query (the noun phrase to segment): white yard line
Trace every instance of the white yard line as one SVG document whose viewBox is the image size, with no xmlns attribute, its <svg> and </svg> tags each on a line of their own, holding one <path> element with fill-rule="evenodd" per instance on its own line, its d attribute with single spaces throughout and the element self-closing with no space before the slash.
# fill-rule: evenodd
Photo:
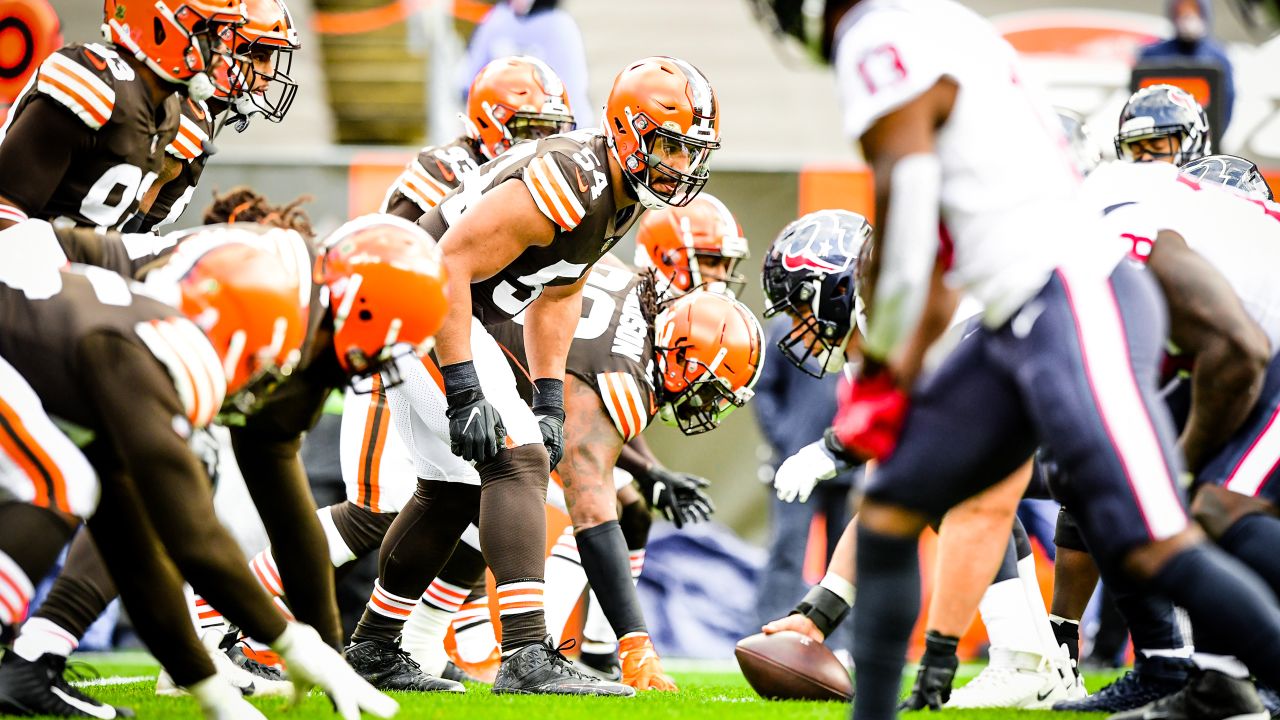
<svg viewBox="0 0 1280 720">
<path fill-rule="evenodd" d="M 148 676 L 124 676 L 72 681 L 72 685 L 78 687 L 113 686 L 132 684 L 151 681 L 155 679 L 154 675 Z"/>
</svg>

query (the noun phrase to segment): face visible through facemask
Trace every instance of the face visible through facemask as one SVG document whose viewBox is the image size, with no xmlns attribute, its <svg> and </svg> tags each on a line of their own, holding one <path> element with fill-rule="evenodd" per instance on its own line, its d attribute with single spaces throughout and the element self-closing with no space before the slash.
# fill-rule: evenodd
<svg viewBox="0 0 1280 720">
<path fill-rule="evenodd" d="M 1182 0 L 1178 4 L 1174 16 L 1174 22 L 1177 38 L 1184 42 L 1196 42 L 1204 38 L 1207 34 L 1207 25 L 1201 11 L 1199 4 L 1196 0 Z"/>
</svg>

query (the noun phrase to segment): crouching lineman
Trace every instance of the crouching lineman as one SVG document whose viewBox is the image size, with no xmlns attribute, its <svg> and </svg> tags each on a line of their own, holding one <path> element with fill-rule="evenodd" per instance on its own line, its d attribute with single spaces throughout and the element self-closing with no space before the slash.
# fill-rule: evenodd
<svg viewBox="0 0 1280 720">
<path fill-rule="evenodd" d="M 795 328 L 778 343 L 781 351 L 794 364 L 818 376 L 841 369 L 848 358 L 857 358 L 860 301 L 858 297 L 859 253 L 869 251 L 866 242 L 873 229 L 860 215 L 843 211 L 817 211 L 794 221 L 779 234 L 764 262 L 763 284 L 771 305 L 768 313 L 786 313 Z M 977 578 L 977 587 L 986 587 L 980 609 L 992 640 L 992 661 L 968 691 L 950 697 L 950 686 L 956 663 L 953 652 L 947 665 L 917 678 L 916 696 L 925 682 L 932 692 L 915 707 L 1042 707 L 1084 692 L 1072 674 L 1067 656 L 1057 650 L 1037 587 L 1029 589 L 1022 575 L 1030 552 L 1024 531 L 1015 526 L 1014 538 L 995 578 Z M 837 545 L 825 578 L 806 595 L 791 615 L 766 624 L 765 633 L 794 630 L 819 640 L 829 636 L 847 613 L 853 600 L 852 569 L 855 556 L 856 520 L 849 524 Z M 805 448 L 784 462 L 774 479 L 783 500 L 804 499 L 818 480 L 830 478 L 849 464 L 830 436 Z M 948 514 L 941 524 L 940 563 L 951 548 L 968 546 L 957 533 L 991 534 L 991 527 L 1003 528 L 1013 521 L 1013 508 L 999 495 L 977 497 Z M 970 607 L 951 623 L 949 605 L 930 607 L 926 647 L 954 646 L 973 615 Z M 1012 473 L 1007 491 L 1018 497 L 1027 481 L 1027 467 Z M 953 313 L 945 312 L 933 320 L 945 326 L 951 323 Z M 946 685 L 942 693 L 932 686 Z"/>
<path fill-rule="evenodd" d="M 157 655 L 195 695 L 207 717 L 261 717 L 230 684 L 217 676 L 194 635 L 164 638 L 165 625 L 190 628 L 180 582 L 169 560 L 268 641 L 294 665 L 297 685 L 320 684 L 346 716 L 355 719 L 362 707 L 383 717 L 395 713 L 395 704 L 361 681 L 309 626 L 286 622 L 261 593 L 230 597 L 252 581 L 229 534 L 213 519 L 208 479 L 186 444 L 194 430 L 207 424 L 222 407 L 248 409 L 262 386 L 294 370 L 300 354 L 306 318 L 301 290 L 305 278 L 264 245 L 231 232 L 176 256 L 142 288 L 103 268 L 75 267 L 66 273 L 46 266 L 24 268 L 21 284 L 7 284 L 0 295 L 5 320 L 0 342 L 6 372 L 27 395 L 26 410 L 41 408 L 91 438 L 84 455 L 103 481 L 101 502 L 90 520 L 108 558 L 127 558 L 128 569 L 122 589 L 127 608 L 158 623 L 143 623 L 137 629 Z M 0 689 L 0 709 L 21 714 L 71 714 L 81 694 L 50 693 L 61 702 L 49 706 L 26 692 L 42 681 L 60 686 L 61 659 L 25 658 L 15 651 L 3 659 L 18 670 Z M 51 480 L 62 475 L 58 467 L 31 466 L 30 455 L 24 469 L 47 479 L 56 504 L 69 510 L 67 490 Z M 47 540 L 44 555 L 52 561 L 67 533 L 22 538 L 30 545 Z M 128 423 L 112 414 L 128 408 Z M 148 295 L 162 297 L 181 313 Z"/>
<path fill-rule="evenodd" d="M 216 73 L 226 58 L 218 50 L 230 44 L 234 28 L 246 22 L 241 0 L 107 0 L 104 24 L 109 43 L 71 44 L 48 56 L 14 105 L 0 132 L 0 230 L 32 217 L 49 220 L 61 216 L 82 227 L 120 228 L 131 219 L 163 168 L 164 149 L 178 136 L 180 119 L 180 89 L 195 101 L 205 100 L 214 92 L 209 73 Z"/>
<path fill-rule="evenodd" d="M 382 674 L 382 663 L 427 580 L 438 574 L 466 525 L 477 518 L 483 554 L 496 579 L 503 627 L 503 662 L 494 685 L 494 692 L 632 695 L 634 689 L 581 675 L 545 638 L 542 592 L 545 484 L 563 449 L 563 380 L 565 360 L 582 307 L 582 290 L 589 268 L 632 226 L 643 207 L 688 204 L 707 182 L 709 154 L 719 146 L 715 93 L 698 70 L 678 59 L 655 57 L 635 62 L 619 73 L 606 103 L 605 130 L 579 131 L 516 146 L 485 166 L 419 221 L 440 240 L 450 278 L 450 314 L 437 338 L 436 357 L 410 369 L 406 382 L 387 393 L 397 425 L 418 465 L 419 490 L 392 525 L 382 546 L 380 575 L 371 601 L 353 636 L 348 659 L 371 675 Z M 511 370 L 485 326 L 509 320 L 523 311 L 528 362 L 536 391 L 532 411 L 518 396 Z M 439 383 L 427 370 L 438 361 Z"/>
<path fill-rule="evenodd" d="M 187 236 L 178 248 L 199 247 L 231 232 L 278 239 L 279 254 L 307 281 L 302 288 L 309 312 L 302 355 L 292 373 L 255 388 L 254 404 L 229 408 L 220 416 L 230 429 L 238 464 L 281 559 L 278 571 L 295 616 L 317 624 L 332 646 L 341 641 L 325 539 L 296 453 L 301 434 L 312 424 L 329 392 L 393 362 L 392 347 L 401 341 L 420 346 L 439 325 L 445 306 L 439 259 L 421 229 L 393 216 L 371 215 L 349 223 L 328 237 L 317 252 L 296 232 L 253 224 L 207 227 Z M 80 535 L 47 601 L 16 642 L 17 651 L 0 663 L 0 687 L 18 686 L 25 693 L 48 694 L 48 686 L 22 680 L 22 667 L 10 663 L 10 658 L 70 654 L 78 639 L 116 593 L 111 576 L 106 574 L 88 537 Z M 119 237 L 60 232 L 68 256 L 116 262 L 118 272 L 132 266 L 125 252 L 105 247 L 119 244 Z M 266 219 L 282 224 L 297 224 L 296 212 L 271 212 Z M 176 627 L 168 627 L 163 637 L 191 635 L 189 618 Z M 128 556 L 105 556 L 107 569 L 127 567 Z M 262 593 L 244 567 L 252 587 L 236 587 L 250 599 Z M 219 592 L 206 600 L 219 611 L 229 607 Z M 175 260 L 170 256 L 147 276 L 167 270 Z M 406 295 L 419 299 L 409 308 L 398 305 Z M 263 635 L 237 621 L 245 632 L 261 640 Z M 180 686 L 179 673 L 170 672 Z M 310 280 L 314 265 L 317 282 Z M 192 581 L 202 595 L 206 590 Z"/>
</svg>

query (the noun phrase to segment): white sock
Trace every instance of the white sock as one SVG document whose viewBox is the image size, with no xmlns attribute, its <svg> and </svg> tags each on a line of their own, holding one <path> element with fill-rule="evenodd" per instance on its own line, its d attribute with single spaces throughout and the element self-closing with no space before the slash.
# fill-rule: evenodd
<svg viewBox="0 0 1280 720">
<path fill-rule="evenodd" d="M 221 613 L 210 605 L 204 598 L 190 591 L 188 586 L 187 600 L 197 629 L 197 635 L 202 635 L 210 631 L 220 631 L 224 633 L 228 630 L 228 625 Z"/>
<path fill-rule="evenodd" d="M 1057 643 L 1044 601 L 1036 571 L 1035 557 L 1033 553 L 1017 562 L 1018 575 L 1024 589 L 1030 618 L 1037 631 L 1042 647 L 1041 655 L 1054 658 L 1064 658 L 1068 655 Z"/>
<path fill-rule="evenodd" d="M 471 601 L 465 602 L 454 616 L 452 621 L 458 657 L 466 663 L 479 663 L 489 658 L 498 645 L 491 618 L 487 596 L 482 596 Z"/>
<path fill-rule="evenodd" d="M 583 632 L 583 651 L 600 654 L 613 653 L 617 648 L 617 637 L 600 606 L 598 599 L 592 590 Z"/>
<path fill-rule="evenodd" d="M 15 625 L 25 619 L 34 590 L 33 584 L 24 570 L 6 553 L 0 551 L 0 625 L 10 626 Z"/>
<path fill-rule="evenodd" d="M 1163 657 L 1184 659 L 1191 658 L 1194 653 L 1194 649 L 1190 646 L 1185 646 L 1181 648 L 1165 649 L 1144 649 L 1139 651 L 1143 656 L 1148 658 L 1157 657 Z"/>
<path fill-rule="evenodd" d="M 328 506 L 317 510 L 317 515 L 328 543 L 331 562 L 335 568 L 340 567 L 356 559 L 355 554 L 343 539 L 334 522 L 331 514 L 334 506 Z"/>
<path fill-rule="evenodd" d="M 1192 660 L 1197 667 L 1203 670 L 1214 670 L 1238 679 L 1246 679 L 1250 677 L 1250 672 L 1246 666 L 1234 656 L 1217 655 L 1199 652 L 1195 652 L 1192 656 Z"/>
<path fill-rule="evenodd" d="M 986 627 L 992 648 L 1015 652 L 1022 652 L 1043 655 L 1044 651 L 1021 579 L 1013 578 L 991 584 L 984 594 L 979 606 L 979 611 Z"/>
<path fill-rule="evenodd" d="M 35 617 L 27 621 L 22 627 L 13 645 L 13 651 L 22 658 L 34 662 L 43 654 L 52 654 L 67 658 L 78 646 L 78 639 L 70 632 L 53 622 L 43 618 Z"/>
<path fill-rule="evenodd" d="M 456 586 L 436 578 L 427 589 L 413 609 L 402 631 L 402 647 L 421 665 L 424 672 L 438 676 L 442 674 L 449 659 L 443 645 L 451 620 L 469 593 L 469 589 Z"/>
<path fill-rule="evenodd" d="M 544 573 L 546 597 L 545 612 L 547 630 L 551 634 L 553 644 L 559 644 L 566 634 L 566 624 L 583 593 L 587 583 L 585 572 L 582 567 L 575 539 L 569 527 L 558 539 L 546 561 Z"/>
<path fill-rule="evenodd" d="M 637 581 L 642 573 L 646 552 L 645 548 L 633 549 L 629 551 L 629 557 L 631 574 L 633 581 Z"/>
</svg>

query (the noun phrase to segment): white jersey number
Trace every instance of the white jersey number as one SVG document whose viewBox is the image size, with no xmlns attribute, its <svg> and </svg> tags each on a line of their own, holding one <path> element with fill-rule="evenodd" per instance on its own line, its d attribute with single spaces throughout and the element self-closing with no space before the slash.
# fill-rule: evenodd
<svg viewBox="0 0 1280 720">
<path fill-rule="evenodd" d="M 518 289 L 505 279 L 494 289 L 493 300 L 496 306 L 508 315 L 514 316 L 520 313 L 541 295 L 546 284 L 558 278 L 579 279 L 588 266 L 584 264 L 576 264 L 561 260 L 534 273 L 517 278 L 517 282 L 529 289 L 528 297 L 523 299 L 517 297 Z"/>
<path fill-rule="evenodd" d="M 621 292 L 633 277 L 633 273 L 628 269 L 598 264 L 592 268 L 583 289 L 583 314 L 575 328 L 574 339 L 585 340 L 593 340 L 601 336 L 607 331 L 617 306 L 617 301 L 610 293 Z M 512 318 L 517 324 L 524 325 L 524 312 L 522 311 Z"/>
<path fill-rule="evenodd" d="M 96 181 L 86 194 L 80 209 L 82 215 L 96 225 L 109 228 L 118 226 L 124 219 L 125 212 L 150 189 L 157 176 L 153 171 L 144 175 L 142 169 L 127 163 L 121 163 L 110 168 Z M 108 200 L 119 187 L 119 197 L 114 203 Z"/>
</svg>

